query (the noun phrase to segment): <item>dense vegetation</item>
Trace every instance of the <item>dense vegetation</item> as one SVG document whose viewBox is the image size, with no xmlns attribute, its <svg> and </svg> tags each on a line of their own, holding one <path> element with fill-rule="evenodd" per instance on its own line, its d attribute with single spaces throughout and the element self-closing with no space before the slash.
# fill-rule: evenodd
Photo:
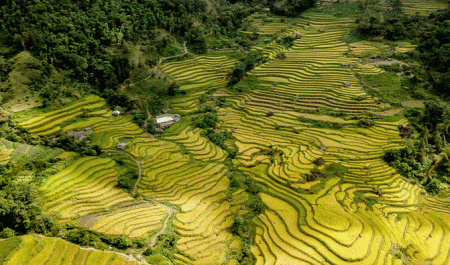
<svg viewBox="0 0 450 265">
<path fill-rule="evenodd" d="M 30 161 L 23 165 L 15 165 L 10 163 L 5 165 L 0 165 L 0 226 L 3 237 L 10 237 L 16 233 L 21 234 L 31 231 L 39 233 L 45 233 L 51 231 L 54 225 L 55 216 L 42 213 L 42 202 L 39 194 L 37 190 L 44 176 L 42 172 L 53 163 L 58 160 L 51 160 L 49 161 Z M 21 178 L 16 174 L 24 169 L 35 171 L 35 177 L 28 179 Z"/>
<path fill-rule="evenodd" d="M 357 33 L 365 37 L 374 37 L 381 36 L 385 39 L 391 41 L 406 40 L 418 45 L 417 50 L 409 54 L 409 56 L 400 58 L 420 62 L 421 66 L 413 69 L 414 77 L 412 80 L 417 87 L 423 87 L 439 95 L 446 97 L 450 96 L 450 74 L 449 70 L 450 46 L 450 26 L 449 22 L 450 16 L 450 9 L 446 9 L 432 13 L 427 18 L 419 15 L 407 15 L 401 12 L 401 1 L 390 1 L 391 8 L 380 13 L 376 8 L 367 14 L 357 19 Z"/>
<path fill-rule="evenodd" d="M 437 101 L 429 101 L 425 103 L 425 108 L 422 112 L 416 109 L 410 109 L 406 111 L 406 115 L 418 134 L 407 141 L 404 148 L 396 150 L 388 150 L 384 156 L 385 161 L 398 170 L 403 175 L 417 183 L 418 182 L 422 183 L 425 187 L 426 191 L 432 194 L 440 194 L 444 195 L 449 192 L 450 179 L 447 177 L 450 172 L 450 159 L 449 161 L 450 150 L 447 143 L 447 139 L 450 139 L 450 119 L 448 119 L 449 111 L 448 107 Z"/>
<path fill-rule="evenodd" d="M 245 77 L 247 72 L 251 71 L 254 68 L 258 65 L 262 64 L 268 61 L 268 59 L 267 58 L 262 56 L 261 52 L 257 51 L 250 51 L 246 56 L 241 59 L 240 60 L 234 67 L 227 85 L 231 87 L 235 85 Z"/>
<path fill-rule="evenodd" d="M 224 37 L 232 38 L 221 45 L 229 45 L 237 35 L 236 29 L 240 27 L 242 20 L 265 4 L 264 1 L 235 1 L 231 3 L 226 1 L 215 2 L 178 0 L 172 1 L 96 1 L 82 2 L 48 0 L 39 2 L 22 0 L 23 1 L 7 1 L 0 5 L 1 29 L 0 44 L 5 47 L 2 51 L 0 76 L 5 76 L 11 69 L 8 59 L 23 50 L 29 51 L 40 60 L 36 67 L 42 72 L 32 80 L 34 89 L 45 99 L 46 104 L 56 100 L 59 94 L 60 84 L 49 82 L 52 69 L 64 70 L 66 74 L 76 81 L 89 84 L 97 91 L 105 95 L 113 106 L 119 104 L 127 108 L 131 106 L 124 95 L 115 91 L 139 65 L 132 61 L 130 50 L 133 44 L 139 44 L 141 52 L 146 56 L 146 64 L 152 66 L 156 64 L 159 56 L 169 56 L 181 52 L 180 44 L 185 41 L 190 51 L 196 53 L 204 53 L 207 49 L 221 47 L 216 40 L 213 47 L 208 47 L 208 38 Z M 273 11 L 294 15 L 314 5 L 314 1 L 298 0 L 294 1 L 273 1 Z"/>
</svg>

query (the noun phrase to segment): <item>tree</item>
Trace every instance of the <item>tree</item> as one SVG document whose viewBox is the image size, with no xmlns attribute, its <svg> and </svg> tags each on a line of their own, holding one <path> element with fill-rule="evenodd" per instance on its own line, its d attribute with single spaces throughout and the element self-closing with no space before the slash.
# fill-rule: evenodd
<svg viewBox="0 0 450 265">
<path fill-rule="evenodd" d="M 422 123 L 433 133 L 435 129 L 438 124 L 443 122 L 445 117 L 446 117 L 448 112 L 442 104 L 438 101 L 427 101 L 423 104 L 425 105 L 425 109 L 424 114 L 421 120 Z"/>
</svg>

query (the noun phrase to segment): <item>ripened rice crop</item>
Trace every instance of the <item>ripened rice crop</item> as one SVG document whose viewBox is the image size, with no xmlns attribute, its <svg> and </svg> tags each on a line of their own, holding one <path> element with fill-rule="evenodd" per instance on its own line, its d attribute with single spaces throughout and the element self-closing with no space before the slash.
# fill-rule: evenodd
<svg viewBox="0 0 450 265">
<path fill-rule="evenodd" d="M 136 265 L 141 263 L 132 258 L 117 254 L 113 252 L 82 248 L 74 244 L 68 242 L 62 239 L 35 235 L 26 235 L 21 237 L 22 242 L 21 246 L 8 256 L 8 260 L 5 261 L 4 265 L 42 265 L 46 264 L 77 265 L 86 265 L 91 264 L 95 265 L 118 264 Z"/>
<path fill-rule="evenodd" d="M 144 203 L 136 201 L 129 195 L 117 187 L 117 172 L 114 167 L 115 163 L 112 159 L 104 158 L 84 157 L 77 160 L 69 166 L 60 172 L 48 178 L 44 184 L 40 189 L 44 196 L 45 204 L 45 210 L 48 212 L 58 212 L 61 216 L 62 220 L 68 220 L 72 218 L 81 218 L 79 224 L 93 230 L 109 234 L 124 234 L 133 237 L 141 236 L 147 233 L 152 232 L 161 227 L 164 218 L 166 214 L 165 209 L 160 206 L 149 203 Z"/>
</svg>

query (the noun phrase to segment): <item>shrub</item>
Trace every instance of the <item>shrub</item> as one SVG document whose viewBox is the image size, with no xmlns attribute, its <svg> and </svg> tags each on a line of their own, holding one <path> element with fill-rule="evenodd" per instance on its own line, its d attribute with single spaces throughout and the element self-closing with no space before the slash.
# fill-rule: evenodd
<svg viewBox="0 0 450 265">
<path fill-rule="evenodd" d="M 8 227 L 4 228 L 0 233 L 0 238 L 10 238 L 15 236 L 16 232 L 12 229 Z"/>
<path fill-rule="evenodd" d="M 207 128 L 206 130 L 201 133 L 205 136 L 213 143 L 225 150 L 227 150 L 227 148 L 225 145 L 225 141 L 231 137 L 230 133 L 227 133 L 229 132 L 223 130 L 218 132 L 216 132 L 211 128 Z"/>
<path fill-rule="evenodd" d="M 363 118 L 358 121 L 358 126 L 363 128 L 367 128 L 372 126 L 374 125 L 374 121 L 371 119 Z"/>
<path fill-rule="evenodd" d="M 147 132 L 151 134 L 155 134 L 157 133 L 156 130 L 157 126 L 158 126 L 155 120 L 153 119 L 148 119 L 146 123 L 146 128 L 145 128 Z"/>
<path fill-rule="evenodd" d="M 218 119 L 216 114 L 212 112 L 209 112 L 205 114 L 195 118 L 194 121 L 194 125 L 199 128 L 204 129 L 211 128 L 215 128 L 219 120 Z"/>
</svg>

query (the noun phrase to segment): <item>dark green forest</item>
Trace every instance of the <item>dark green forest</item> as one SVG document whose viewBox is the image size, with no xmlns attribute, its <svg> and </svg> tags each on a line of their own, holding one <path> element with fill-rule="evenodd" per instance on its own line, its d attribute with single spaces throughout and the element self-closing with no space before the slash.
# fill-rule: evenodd
<svg viewBox="0 0 450 265">
<path fill-rule="evenodd" d="M 160 56 L 171 56 L 179 51 L 175 44 L 186 42 L 190 52 L 202 54 L 209 48 L 206 36 L 230 38 L 231 42 L 237 37 L 237 30 L 241 25 L 244 18 L 266 6 L 272 6 L 276 12 L 294 16 L 314 5 L 314 0 L 264 1 L 260 0 L 250 1 L 198 1 L 180 0 L 164 1 L 160 0 L 148 1 L 119 1 L 115 0 L 101 1 L 56 1 L 52 0 L 36 1 L 7 1 L 0 5 L 0 44 L 7 49 L 2 49 L 0 64 L 7 66 L 2 68 L 2 77 L 8 74 L 7 59 L 24 50 L 29 51 L 41 61 L 35 68 L 42 70 L 40 75 L 34 78 L 32 87 L 48 102 L 53 102 L 58 85 L 47 84 L 52 68 L 66 70 L 71 79 L 90 85 L 90 89 L 109 99 L 112 105 L 121 105 L 127 108 L 131 106 L 123 96 L 114 92 L 119 85 L 129 78 L 132 67 L 129 56 L 130 52 L 124 47 L 124 43 L 139 44 L 150 59 L 145 62 L 150 66 L 155 65 Z M 107 50 L 108 47 L 115 47 L 113 52 Z"/>
</svg>

